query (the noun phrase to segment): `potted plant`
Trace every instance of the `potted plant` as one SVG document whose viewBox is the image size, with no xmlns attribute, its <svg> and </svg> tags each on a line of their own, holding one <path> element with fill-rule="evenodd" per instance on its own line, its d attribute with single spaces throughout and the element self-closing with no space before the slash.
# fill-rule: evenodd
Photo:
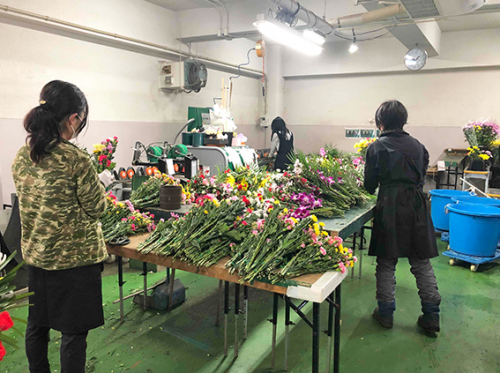
<svg viewBox="0 0 500 373">
<path fill-rule="evenodd" d="M 488 150 L 482 150 L 477 146 L 473 146 L 468 148 L 469 152 L 468 154 L 470 161 L 468 167 L 469 170 L 474 171 L 485 171 L 490 167 L 492 157 L 492 153 Z"/>
</svg>

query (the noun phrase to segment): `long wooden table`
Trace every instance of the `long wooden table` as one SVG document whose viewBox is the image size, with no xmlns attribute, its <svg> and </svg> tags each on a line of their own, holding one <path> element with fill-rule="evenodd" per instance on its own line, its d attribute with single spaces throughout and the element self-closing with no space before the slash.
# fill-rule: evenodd
<svg viewBox="0 0 500 373">
<path fill-rule="evenodd" d="M 165 257 L 154 254 L 142 254 L 137 249 L 140 243 L 145 240 L 146 235 L 131 237 L 130 245 L 122 246 L 108 246 L 108 252 L 117 256 L 119 269 L 120 305 L 121 320 L 124 321 L 123 298 L 123 265 L 122 258 L 127 258 L 143 261 L 144 289 L 145 300 L 147 292 L 147 263 L 157 264 L 172 269 L 172 278 L 176 269 L 218 279 L 224 283 L 224 324 L 225 330 L 224 355 L 228 355 L 228 342 L 227 337 L 229 306 L 229 282 L 235 283 L 235 357 L 238 357 L 238 340 L 237 325 L 240 312 L 240 286 L 244 286 L 244 314 L 245 318 L 244 337 L 247 333 L 248 305 L 248 287 L 250 287 L 274 293 L 272 322 L 273 326 L 272 351 L 272 368 L 275 368 L 275 353 L 277 333 L 278 303 L 280 297 L 285 301 L 285 369 L 287 369 L 288 339 L 290 323 L 290 311 L 294 310 L 312 329 L 312 373 L 319 373 L 320 325 L 320 304 L 325 301 L 329 303 L 328 320 L 328 373 L 332 367 L 334 373 L 339 373 L 340 341 L 341 289 L 341 284 L 347 275 L 336 271 L 300 276 L 281 283 L 272 284 L 263 280 L 246 283 L 240 283 L 240 276 L 229 273 L 225 266 L 229 258 L 222 259 L 216 265 L 209 267 L 198 267 L 179 260 L 174 261 L 171 257 Z M 371 201 L 363 205 L 353 207 L 342 218 L 322 219 L 325 224 L 324 229 L 345 239 L 361 230 L 361 242 L 363 242 L 363 227 L 373 216 L 375 201 Z M 301 310 L 309 302 L 313 302 L 313 316 L 311 322 Z M 298 305 L 294 304 L 293 299 L 303 301 Z M 171 295 L 173 288 L 173 279 L 171 279 Z"/>
</svg>

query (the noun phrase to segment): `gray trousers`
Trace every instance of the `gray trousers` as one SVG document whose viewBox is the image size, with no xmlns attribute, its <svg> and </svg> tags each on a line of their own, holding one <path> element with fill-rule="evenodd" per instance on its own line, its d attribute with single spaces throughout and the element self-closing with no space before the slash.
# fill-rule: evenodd
<svg viewBox="0 0 500 373">
<path fill-rule="evenodd" d="M 438 291 L 437 282 L 431 263 L 429 259 L 415 259 L 409 258 L 409 262 L 411 266 L 411 273 L 415 276 L 419 294 L 422 304 L 432 304 L 439 305 L 441 301 L 441 297 Z M 395 291 L 396 281 L 395 272 L 398 259 L 392 259 L 377 257 L 376 278 L 377 289 L 376 298 L 379 302 L 386 303 L 391 303 L 395 302 Z"/>
</svg>

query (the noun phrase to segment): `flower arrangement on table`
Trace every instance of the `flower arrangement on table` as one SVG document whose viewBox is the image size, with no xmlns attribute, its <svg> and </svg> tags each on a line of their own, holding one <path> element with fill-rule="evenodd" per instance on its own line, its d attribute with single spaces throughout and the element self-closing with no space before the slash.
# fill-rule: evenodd
<svg viewBox="0 0 500 373">
<path fill-rule="evenodd" d="M 354 149 L 356 149 L 357 153 L 358 153 L 364 158 L 366 157 L 366 153 L 368 146 L 377 140 L 377 138 L 368 138 L 361 140 L 355 144 L 354 145 Z"/>
<path fill-rule="evenodd" d="M 477 146 L 485 150 L 491 150 L 494 142 L 500 134 L 500 127 L 496 123 L 486 120 L 481 121 L 469 122 L 465 127 L 464 125 L 463 131 L 467 141 L 471 147 Z"/>
<path fill-rule="evenodd" d="M 347 267 L 352 267 L 357 260 L 349 249 L 344 249 L 340 237 L 331 237 L 313 215 L 304 219 L 297 219 L 290 216 L 288 211 L 276 198 L 249 198 L 245 196 L 233 196 L 220 202 L 214 194 L 201 197 L 191 211 L 183 217 L 175 216 L 169 220 L 160 222 L 157 228 L 138 249 L 141 253 L 154 253 L 184 261 L 197 266 L 212 266 L 225 257 L 230 257 L 225 266 L 233 273 L 239 273 L 242 282 L 265 278 L 274 283 L 304 274 L 338 270 L 344 273 Z"/>
<path fill-rule="evenodd" d="M 93 152 L 91 157 L 98 173 L 101 173 L 106 170 L 113 171 L 117 164 L 113 162 L 114 157 L 118 143 L 118 139 L 116 136 L 111 139 L 107 139 L 103 141 L 99 144 L 95 144 Z"/>
<path fill-rule="evenodd" d="M 152 232 L 156 227 L 154 220 L 154 215 L 149 213 L 142 213 L 134 208 L 133 204 L 129 201 L 122 202 L 118 202 L 115 196 L 109 191 L 107 197 L 108 201 L 108 205 L 107 209 L 101 218 L 101 225 L 105 241 L 108 242 L 113 239 L 148 232 Z"/>
<path fill-rule="evenodd" d="M 7 274 L 0 278 L 0 361 L 2 361 L 6 354 L 6 350 L 3 344 L 11 345 L 14 348 L 18 348 L 17 341 L 5 333 L 10 329 L 23 338 L 23 334 L 14 326 L 14 322 L 20 322 L 26 324 L 25 320 L 11 316 L 8 310 L 28 306 L 30 305 L 22 302 L 33 293 L 15 294 L 16 287 L 10 284 L 12 280 L 16 277 L 17 272 L 25 262 L 22 262 L 9 271 Z M 8 257 L 4 254 L 0 252 L 0 272 L 4 274 L 5 269 L 10 262 L 15 258 L 16 252 L 14 252 Z"/>
</svg>

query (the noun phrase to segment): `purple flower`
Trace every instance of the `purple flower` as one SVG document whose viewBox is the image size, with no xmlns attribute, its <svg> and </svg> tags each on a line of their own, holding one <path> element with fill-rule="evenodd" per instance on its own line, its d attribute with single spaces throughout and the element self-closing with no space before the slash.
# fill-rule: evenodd
<svg viewBox="0 0 500 373">
<path fill-rule="evenodd" d="M 320 151 L 320 153 L 319 151 L 321 157 L 326 157 L 327 154 L 325 150 L 323 149 L 325 148 L 321 148 Z"/>
</svg>

